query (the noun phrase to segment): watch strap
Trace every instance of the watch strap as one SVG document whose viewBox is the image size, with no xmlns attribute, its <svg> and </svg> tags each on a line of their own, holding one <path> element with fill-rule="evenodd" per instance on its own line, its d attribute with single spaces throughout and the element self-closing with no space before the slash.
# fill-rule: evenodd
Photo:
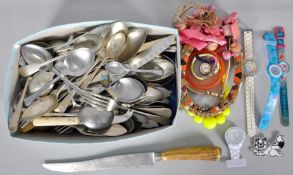
<svg viewBox="0 0 293 175">
<path fill-rule="evenodd" d="M 254 83 L 255 81 L 253 76 L 248 76 L 250 77 L 246 77 L 245 81 L 245 85 L 246 93 L 245 91 L 246 107 L 246 121 L 247 133 L 249 137 L 251 137 L 255 136 L 256 132 L 255 115 L 255 87 Z"/>
<path fill-rule="evenodd" d="M 278 55 L 276 45 L 277 47 L 276 39 L 273 33 L 267 32 L 265 32 L 264 37 L 264 39 L 266 43 L 267 52 L 268 56 L 269 64 L 267 65 L 278 64 Z"/>
<path fill-rule="evenodd" d="M 288 126 L 289 124 L 289 110 L 288 101 L 287 88 L 287 84 L 286 77 L 282 77 L 280 84 L 280 98 L 281 114 L 281 124 L 284 126 Z"/>
<path fill-rule="evenodd" d="M 264 112 L 260 119 L 259 128 L 264 130 L 268 128 L 275 108 L 277 103 L 277 99 L 279 94 L 280 85 L 279 82 L 279 78 L 277 78 L 271 75 L 270 74 L 269 70 L 268 70 L 271 65 L 278 64 L 278 58 L 276 45 L 276 41 L 275 37 L 273 33 L 266 32 L 264 35 L 264 39 L 267 45 L 267 51 L 269 63 L 267 67 L 267 72 L 269 73 L 270 81 L 271 81 L 269 97 L 266 104 L 264 108 Z"/>
<path fill-rule="evenodd" d="M 254 76 L 246 76 L 245 81 L 245 89 L 246 117 L 246 123 L 247 133 L 249 137 L 253 137 L 256 133 L 255 118 L 255 85 Z M 252 30 L 246 30 L 243 32 L 244 46 L 244 51 L 245 61 L 248 60 L 253 60 L 253 34 Z"/>
<path fill-rule="evenodd" d="M 259 128 L 264 130 L 267 129 L 270 123 L 274 110 L 276 106 L 279 92 L 280 86 L 279 81 L 275 79 L 271 79 L 271 85 L 269 97 L 265 106 L 263 115 L 261 117 L 259 125 Z"/>
<path fill-rule="evenodd" d="M 253 36 L 252 34 L 253 32 L 250 28 L 249 30 L 245 30 L 243 33 L 244 43 L 244 48 L 245 60 L 252 60 L 253 58 L 253 44 L 252 46 L 253 40 Z"/>
<path fill-rule="evenodd" d="M 280 98 L 281 116 L 281 124 L 284 126 L 288 126 L 289 124 L 289 108 L 288 104 L 287 85 L 287 81 L 286 74 L 285 74 L 281 77 L 280 86 L 280 93 L 279 91 Z M 282 26 L 278 26 L 274 28 L 275 36 L 277 40 L 278 59 L 279 62 L 285 61 L 285 45 L 284 41 L 285 35 L 284 29 Z"/>
</svg>

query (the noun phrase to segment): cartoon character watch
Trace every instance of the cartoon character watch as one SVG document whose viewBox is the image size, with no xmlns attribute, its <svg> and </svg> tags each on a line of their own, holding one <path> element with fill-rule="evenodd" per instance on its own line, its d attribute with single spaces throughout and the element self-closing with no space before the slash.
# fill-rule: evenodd
<svg viewBox="0 0 293 175">
<path fill-rule="evenodd" d="M 251 30 L 246 30 L 243 32 L 244 50 L 244 62 L 243 67 L 245 79 L 245 86 L 246 112 L 246 121 L 247 133 L 249 137 L 253 137 L 256 133 L 255 114 L 255 81 L 254 81 L 256 73 L 257 73 L 258 69 L 257 63 L 255 61 L 253 57 L 253 31 Z"/>
<path fill-rule="evenodd" d="M 281 67 L 278 63 L 278 56 L 275 37 L 273 33 L 266 32 L 263 37 L 266 42 L 268 55 L 269 62 L 267 66 L 266 70 L 271 82 L 270 89 L 269 97 L 266 104 L 264 108 L 264 112 L 260 119 L 259 128 L 264 130 L 267 129 L 270 123 L 274 110 L 276 106 L 280 88 L 280 79 L 283 74 L 283 71 Z"/>
<path fill-rule="evenodd" d="M 230 151 L 231 159 L 226 161 L 227 167 L 239 167 L 246 166 L 246 159 L 240 159 L 240 150 L 245 140 L 245 134 L 243 130 L 241 128 L 237 127 L 230 127 L 232 128 L 228 128 L 225 133 L 225 139 L 228 145 Z"/>
<path fill-rule="evenodd" d="M 274 28 L 275 35 L 277 42 L 278 58 L 279 64 L 281 67 L 284 73 L 285 74 L 281 77 L 280 84 L 280 91 L 279 93 L 280 97 L 281 117 L 281 124 L 284 126 L 288 126 L 289 124 L 289 108 L 288 104 L 287 87 L 287 80 L 286 73 L 288 73 L 290 69 L 290 68 L 289 64 L 285 61 L 285 45 L 284 41 L 285 35 L 284 28 L 281 26 L 279 26 Z"/>
</svg>

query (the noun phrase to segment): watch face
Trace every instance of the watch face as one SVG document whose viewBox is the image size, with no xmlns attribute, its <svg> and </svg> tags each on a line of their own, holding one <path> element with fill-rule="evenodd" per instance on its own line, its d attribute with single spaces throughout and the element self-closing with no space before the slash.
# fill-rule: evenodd
<svg viewBox="0 0 293 175">
<path fill-rule="evenodd" d="M 237 146 L 241 146 L 243 143 L 245 139 L 245 134 L 243 130 L 241 128 L 237 127 L 232 127 L 227 130 L 226 129 L 225 135 L 226 143 L 227 141 L 228 145 Z"/>
<path fill-rule="evenodd" d="M 202 63 L 200 66 L 200 72 L 205 75 L 210 73 L 212 70 L 212 68 L 210 64 L 206 63 Z"/>
<path fill-rule="evenodd" d="M 246 60 L 244 63 L 244 72 L 246 76 L 253 76 L 257 73 L 258 69 L 258 67 L 255 61 L 253 60 Z"/>
<path fill-rule="evenodd" d="M 277 64 L 272 64 L 274 65 L 270 65 L 268 71 L 269 76 L 276 78 L 280 78 L 282 76 L 283 72 L 282 68 Z"/>
<path fill-rule="evenodd" d="M 283 73 L 288 73 L 290 69 L 290 68 L 289 64 L 285 61 L 283 61 L 279 63 L 279 65 L 282 69 Z"/>
<path fill-rule="evenodd" d="M 194 56 L 190 68 L 192 73 L 197 79 L 204 80 L 211 76 L 215 74 L 219 71 L 219 63 L 217 60 L 218 58 L 212 54 L 208 53 L 202 53 Z"/>
</svg>

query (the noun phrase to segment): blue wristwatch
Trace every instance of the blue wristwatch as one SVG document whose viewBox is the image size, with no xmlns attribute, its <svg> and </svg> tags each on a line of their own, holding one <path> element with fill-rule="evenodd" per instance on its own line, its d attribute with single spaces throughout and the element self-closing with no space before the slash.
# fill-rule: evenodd
<svg viewBox="0 0 293 175">
<path fill-rule="evenodd" d="M 278 56 L 276 39 L 273 33 L 266 32 L 263 37 L 266 42 L 267 51 L 268 55 L 269 62 L 267 66 L 266 70 L 271 82 L 270 89 L 269 97 L 266 104 L 264 108 L 264 112 L 260 119 L 259 128 L 264 130 L 267 129 L 270 123 L 274 110 L 276 106 L 279 95 L 280 85 L 280 79 L 283 73 L 282 68 L 279 66 L 278 61 Z"/>
<path fill-rule="evenodd" d="M 279 91 L 280 99 L 281 119 L 281 124 L 284 126 L 288 126 L 289 124 L 289 109 L 287 91 L 287 79 L 286 74 L 289 72 L 290 68 L 289 64 L 285 61 L 285 41 L 284 43 L 285 34 L 284 27 L 280 26 L 276 26 L 278 27 L 274 27 L 275 36 L 277 41 L 278 58 L 279 64 L 281 67 L 284 73 L 280 81 L 280 93 Z"/>
</svg>

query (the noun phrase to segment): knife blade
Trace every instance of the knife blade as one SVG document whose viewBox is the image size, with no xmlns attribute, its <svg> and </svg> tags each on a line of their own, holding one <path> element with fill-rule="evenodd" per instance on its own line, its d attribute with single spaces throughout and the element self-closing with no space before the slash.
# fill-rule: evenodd
<svg viewBox="0 0 293 175">
<path fill-rule="evenodd" d="M 61 172 L 73 172 L 94 171 L 104 169 L 119 168 L 124 167 L 122 168 L 139 167 L 146 167 L 154 165 L 157 161 L 174 160 L 210 160 L 215 161 L 220 159 L 221 153 L 221 149 L 218 147 L 185 147 L 181 148 L 177 148 L 164 151 L 160 153 L 151 152 L 147 153 L 137 153 L 133 154 L 119 155 L 108 157 L 106 157 L 90 160 L 76 162 L 58 163 L 46 163 L 42 164 L 43 167 L 49 170 Z"/>
</svg>

